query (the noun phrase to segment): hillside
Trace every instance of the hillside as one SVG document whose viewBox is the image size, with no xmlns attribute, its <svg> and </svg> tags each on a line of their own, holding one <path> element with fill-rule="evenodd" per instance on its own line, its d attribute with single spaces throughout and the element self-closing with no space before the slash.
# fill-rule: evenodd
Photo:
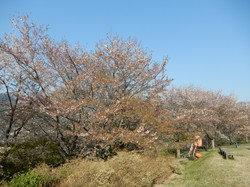
<svg viewBox="0 0 250 187">
<path fill-rule="evenodd" d="M 218 149 L 203 152 L 204 157 L 190 162 L 187 158 L 177 159 L 163 154 L 149 153 L 139 153 L 119 152 L 118 155 L 107 161 L 79 159 L 74 160 L 60 167 L 53 169 L 45 165 L 42 165 L 25 174 L 15 177 L 9 184 L 5 182 L 1 185 L 6 186 L 50 186 L 70 187 L 79 186 L 95 187 L 98 186 L 126 186 L 131 187 L 138 186 L 171 187 L 188 187 L 192 186 L 197 187 L 226 187 L 230 186 L 239 187 L 247 187 L 250 183 L 250 172 L 249 168 L 250 162 L 250 145 L 242 145 L 238 148 L 231 146 L 227 147 L 235 156 L 235 160 L 227 159 L 223 159 L 221 155 L 218 153 Z"/>
<path fill-rule="evenodd" d="M 67 163 L 59 167 L 53 169 L 44 164 L 39 166 L 27 173 L 22 174 L 13 178 L 10 182 L 2 181 L 2 185 L 8 187 L 8 186 L 15 187 L 55 186 L 66 187 L 73 187 L 84 186 L 88 187 L 107 186 L 111 187 L 124 186 L 128 187 L 141 186 L 151 186 L 155 184 L 163 183 L 168 177 L 172 175 L 172 168 L 176 168 L 180 166 L 175 158 L 161 153 L 147 152 L 142 153 L 128 152 L 118 152 L 118 154 L 112 158 L 106 161 L 100 160 L 90 160 L 78 158 Z"/>
</svg>

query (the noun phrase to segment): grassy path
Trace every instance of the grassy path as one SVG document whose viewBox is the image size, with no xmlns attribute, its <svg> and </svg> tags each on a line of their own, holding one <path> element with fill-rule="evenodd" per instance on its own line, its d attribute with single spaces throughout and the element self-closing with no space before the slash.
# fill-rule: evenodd
<svg viewBox="0 0 250 187">
<path fill-rule="evenodd" d="M 219 155 L 217 149 L 213 151 L 204 152 L 204 157 L 194 161 L 189 161 L 186 159 L 179 160 L 183 167 L 181 170 L 181 175 L 174 174 L 173 176 L 162 185 L 158 185 L 156 186 L 183 187 L 224 187 L 222 186 L 229 187 L 246 187 L 250 186 L 250 145 L 243 145 L 238 148 L 230 147 L 226 148 L 231 151 L 235 155 L 235 160 L 229 160 L 223 159 L 221 155 Z"/>
</svg>

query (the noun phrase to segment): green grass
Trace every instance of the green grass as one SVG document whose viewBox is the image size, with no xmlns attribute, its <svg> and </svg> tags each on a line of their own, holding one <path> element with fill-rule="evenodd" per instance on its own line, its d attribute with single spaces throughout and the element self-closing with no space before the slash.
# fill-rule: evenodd
<svg viewBox="0 0 250 187">
<path fill-rule="evenodd" d="M 203 152 L 203 157 L 199 159 L 193 161 L 189 161 L 186 159 L 180 160 L 183 167 L 182 171 L 183 175 L 180 175 L 173 178 L 166 183 L 165 186 L 169 186 L 188 187 L 192 186 L 199 187 L 206 187 L 210 186 L 217 187 L 230 186 L 239 187 L 250 186 L 250 150 L 246 149 L 250 147 L 250 145 L 243 145 L 238 148 L 234 148 L 232 145 L 226 148 L 235 155 L 235 160 L 227 159 L 223 159 L 221 155 L 218 153 L 218 149 L 213 150 L 207 152 Z"/>
</svg>

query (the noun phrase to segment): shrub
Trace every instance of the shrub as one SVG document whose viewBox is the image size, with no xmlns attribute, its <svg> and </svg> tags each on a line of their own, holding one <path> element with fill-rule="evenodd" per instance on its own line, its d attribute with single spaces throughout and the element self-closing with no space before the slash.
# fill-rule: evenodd
<svg viewBox="0 0 250 187">
<path fill-rule="evenodd" d="M 0 179 L 4 179 L 2 178 L 8 179 L 12 178 L 13 175 L 20 172 L 26 172 L 30 169 L 34 168 L 37 164 L 45 163 L 53 167 L 59 166 L 60 164 L 64 163 L 64 160 L 59 153 L 59 148 L 54 144 L 50 142 L 42 140 L 37 140 L 39 141 L 28 142 L 16 145 L 13 146 L 9 151 L 5 152 L 1 161 L 0 160 L 0 164 L 3 168 L 3 173 L 0 173 Z"/>
<path fill-rule="evenodd" d="M 56 186 L 57 182 L 59 181 L 61 177 L 65 176 L 65 174 L 64 170 L 60 171 L 59 169 L 57 173 L 56 173 L 51 170 L 47 165 L 42 165 L 38 167 L 29 172 L 16 175 L 15 175 L 9 183 L 9 186 L 12 187 L 31 187 L 50 186 Z"/>
<path fill-rule="evenodd" d="M 161 155 L 146 152 L 141 154 L 128 152 L 119 152 L 118 155 L 106 161 L 92 161 L 83 159 L 83 160 L 78 159 L 72 162 L 69 166 L 72 172 L 69 176 L 64 178 L 64 180 L 60 182 L 60 186 L 63 187 L 72 186 L 70 187 L 83 186 L 87 186 L 91 187 L 100 186 L 110 186 L 108 187 L 125 186 L 129 187 L 136 186 L 152 186 L 157 183 L 162 183 L 166 178 L 172 174 L 172 170 L 170 165 L 177 164 L 172 158 Z"/>
<path fill-rule="evenodd" d="M 27 172 L 29 173 L 20 174 L 22 175 L 17 175 L 10 181 L 9 185 L 12 187 L 35 187 L 42 186 L 44 183 L 42 176 L 34 172 Z"/>
</svg>

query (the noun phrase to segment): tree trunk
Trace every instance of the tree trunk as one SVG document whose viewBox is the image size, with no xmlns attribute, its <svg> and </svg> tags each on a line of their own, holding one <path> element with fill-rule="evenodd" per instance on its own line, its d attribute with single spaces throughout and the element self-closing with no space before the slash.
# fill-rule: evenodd
<svg viewBox="0 0 250 187">
<path fill-rule="evenodd" d="M 246 143 L 249 143 L 248 139 L 248 135 L 245 135 L 246 141 Z"/>
<path fill-rule="evenodd" d="M 177 148 L 177 152 L 176 157 L 179 158 L 180 158 L 180 150 L 181 149 Z"/>
<path fill-rule="evenodd" d="M 6 131 L 5 137 L 7 141 L 8 140 L 10 135 L 10 131 L 11 132 L 14 121 L 14 113 L 12 110 L 9 123 L 7 130 Z"/>
<path fill-rule="evenodd" d="M 230 145 L 233 144 L 234 144 L 234 142 L 232 138 L 231 139 L 231 135 L 230 137 L 229 135 Z"/>
<path fill-rule="evenodd" d="M 212 139 L 211 141 L 212 145 L 212 149 L 215 149 L 215 139 Z"/>
</svg>

